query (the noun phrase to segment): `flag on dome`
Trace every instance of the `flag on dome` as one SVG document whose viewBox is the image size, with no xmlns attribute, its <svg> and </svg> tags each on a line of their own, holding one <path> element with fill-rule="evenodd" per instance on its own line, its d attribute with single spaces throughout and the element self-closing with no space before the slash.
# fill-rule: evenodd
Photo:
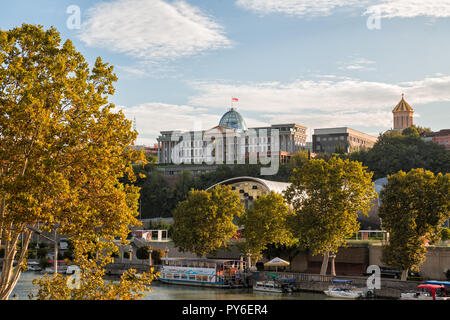
<svg viewBox="0 0 450 320">
<path fill-rule="evenodd" d="M 232 97 L 232 101 L 234 102 L 238 102 L 238 98 Z"/>
</svg>

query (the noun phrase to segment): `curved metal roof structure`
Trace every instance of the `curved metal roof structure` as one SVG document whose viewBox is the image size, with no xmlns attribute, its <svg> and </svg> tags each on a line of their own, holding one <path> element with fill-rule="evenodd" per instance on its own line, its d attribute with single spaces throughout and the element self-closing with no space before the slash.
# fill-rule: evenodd
<svg viewBox="0 0 450 320">
<path fill-rule="evenodd" d="M 248 129 L 245 121 L 241 114 L 238 112 L 233 108 L 232 108 L 224 114 L 220 120 L 219 125 L 235 129 L 240 130 L 246 131 Z"/>
<path fill-rule="evenodd" d="M 290 183 L 280 182 L 267 180 L 248 176 L 245 176 L 241 177 L 236 177 L 225 180 L 215 184 L 212 186 L 206 189 L 207 190 L 213 188 L 218 185 L 226 185 L 234 183 L 241 182 L 250 181 L 259 183 L 263 185 L 268 188 L 269 191 L 273 191 L 278 193 L 282 193 L 287 188 L 290 186 Z"/>
</svg>

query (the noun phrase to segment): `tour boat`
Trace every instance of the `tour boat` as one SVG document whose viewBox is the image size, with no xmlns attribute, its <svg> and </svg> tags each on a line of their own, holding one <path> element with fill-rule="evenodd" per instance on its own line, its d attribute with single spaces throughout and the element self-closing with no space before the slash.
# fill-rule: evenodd
<svg viewBox="0 0 450 320">
<path fill-rule="evenodd" d="M 373 292 L 351 286 L 351 280 L 340 280 L 336 279 L 332 281 L 333 285 L 323 292 L 328 296 L 334 298 L 353 299 L 363 298 L 371 295 Z"/>
<path fill-rule="evenodd" d="M 162 266 L 160 273 L 159 280 L 164 283 L 200 286 L 227 288 L 237 288 L 246 286 L 246 279 L 244 271 L 244 262 L 239 260 L 206 259 L 192 258 L 162 258 Z"/>
<path fill-rule="evenodd" d="M 285 292 L 281 284 L 280 283 L 273 280 L 267 280 L 265 281 L 257 281 L 253 287 L 254 292 L 255 291 L 260 291 L 277 293 L 281 293 Z"/>
<path fill-rule="evenodd" d="M 414 292 L 404 293 L 401 294 L 400 300 L 450 300 L 450 297 L 447 297 L 446 293 L 446 289 L 444 285 L 430 284 L 421 284 L 417 286 L 418 291 Z"/>
</svg>

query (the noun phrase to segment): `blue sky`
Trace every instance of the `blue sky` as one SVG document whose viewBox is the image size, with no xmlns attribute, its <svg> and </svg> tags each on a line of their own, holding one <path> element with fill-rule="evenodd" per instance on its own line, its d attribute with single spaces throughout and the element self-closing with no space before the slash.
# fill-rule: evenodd
<svg viewBox="0 0 450 320">
<path fill-rule="evenodd" d="M 112 101 L 131 119 L 136 118 L 139 133 L 138 144 L 153 144 L 160 130 L 183 129 L 206 129 L 218 124 L 220 117 L 230 106 L 232 96 L 240 98 L 236 106 L 250 126 L 295 122 L 311 128 L 346 126 L 374 135 L 392 127 L 392 110 L 404 92 L 406 99 L 416 111 L 415 123 L 436 130 L 450 127 L 450 0 L 421 1 L 417 0 L 203 0 L 111 0 L 105 1 L 23 0 L 11 1 L 1 0 L 0 27 L 4 30 L 27 23 L 55 26 L 64 39 L 70 38 L 90 63 L 98 56 L 114 65 L 119 78 Z M 66 12 L 70 4 L 80 7 L 80 29 L 68 28 L 67 21 L 72 15 Z M 379 28 L 368 27 L 368 20 L 379 24 Z"/>
</svg>

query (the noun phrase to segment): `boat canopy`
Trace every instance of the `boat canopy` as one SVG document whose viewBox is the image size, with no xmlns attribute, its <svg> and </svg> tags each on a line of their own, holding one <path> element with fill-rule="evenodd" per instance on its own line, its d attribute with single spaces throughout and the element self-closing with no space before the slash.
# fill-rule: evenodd
<svg viewBox="0 0 450 320">
<path fill-rule="evenodd" d="M 295 283 L 295 279 L 293 278 L 279 278 L 276 280 L 281 281 L 287 283 Z"/>
<path fill-rule="evenodd" d="M 445 293 L 445 286 L 441 285 L 431 284 L 422 284 L 417 286 L 418 289 L 426 289 L 430 290 L 432 294 L 433 300 L 435 300 L 436 296 L 436 290 L 439 289 L 443 289 Z"/>
<path fill-rule="evenodd" d="M 442 286 L 442 285 L 448 287 L 450 286 L 450 281 L 442 281 L 432 280 L 428 280 L 430 281 L 425 281 L 424 284 L 430 284 Z"/>
<path fill-rule="evenodd" d="M 280 274 L 274 273 L 267 273 L 266 276 L 274 278 L 279 277 L 280 277 Z"/>
<path fill-rule="evenodd" d="M 350 283 L 353 281 L 351 280 L 336 279 L 332 279 L 332 282 L 335 283 Z"/>
</svg>

